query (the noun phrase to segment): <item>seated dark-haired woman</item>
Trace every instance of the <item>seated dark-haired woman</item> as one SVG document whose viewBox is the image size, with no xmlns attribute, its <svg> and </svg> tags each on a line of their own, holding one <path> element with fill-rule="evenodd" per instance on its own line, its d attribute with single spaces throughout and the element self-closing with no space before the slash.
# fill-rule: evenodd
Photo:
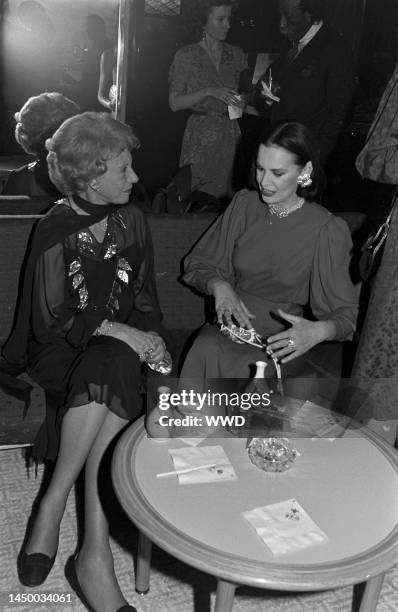
<svg viewBox="0 0 398 612">
<path fill-rule="evenodd" d="M 79 106 L 59 92 L 45 92 L 28 99 L 19 111 L 15 113 L 16 126 L 15 131 L 15 139 L 25 152 L 36 157 L 32 162 L 11 172 L 2 191 L 2 195 L 23 195 L 34 196 L 49 195 L 55 198 L 63 196 L 49 178 L 46 158 L 47 154 L 45 142 L 65 120 L 79 113 Z"/>
<path fill-rule="evenodd" d="M 139 143 L 130 128 L 104 113 L 86 113 L 67 119 L 47 142 L 50 178 L 66 196 L 55 205 L 37 227 L 26 268 L 21 302 L 14 330 L 2 352 L 9 363 L 27 366 L 27 371 L 46 391 L 47 408 L 46 421 L 35 443 L 36 459 L 56 460 L 52 477 L 29 528 L 18 562 L 20 582 L 32 588 L 43 583 L 52 567 L 57 551 L 60 525 L 69 492 L 84 465 L 85 469 L 84 514 L 84 536 L 78 556 L 71 557 L 66 567 L 67 575 L 72 585 L 90 609 L 100 612 L 133 611 L 133 607 L 127 605 L 116 578 L 104 503 L 109 497 L 107 451 L 120 430 L 138 416 L 141 410 L 142 358 L 157 363 L 163 360 L 166 351 L 153 273 L 152 241 L 145 218 L 137 207 L 128 203 L 130 193 L 138 178 L 133 169 L 131 151 Z"/>
<path fill-rule="evenodd" d="M 229 206 L 186 258 L 184 280 L 197 289 L 213 296 L 218 323 L 254 329 L 266 340 L 269 352 L 281 363 L 282 375 L 298 376 L 305 371 L 305 356 L 316 344 L 330 340 L 346 340 L 352 337 L 356 324 L 358 305 L 358 290 L 350 280 L 349 266 L 352 243 L 348 227 L 344 220 L 336 217 L 318 203 L 322 184 L 322 172 L 317 152 L 318 148 L 307 128 L 295 121 L 275 125 L 260 142 L 256 160 L 256 177 L 258 191 L 243 190 L 237 193 Z M 207 325 L 202 328 L 184 362 L 180 377 L 190 379 L 249 378 L 251 365 L 263 355 L 259 349 L 247 344 L 238 344 L 221 334 L 217 325 Z M 314 320 L 303 317 L 305 306 L 310 306 Z"/>
</svg>

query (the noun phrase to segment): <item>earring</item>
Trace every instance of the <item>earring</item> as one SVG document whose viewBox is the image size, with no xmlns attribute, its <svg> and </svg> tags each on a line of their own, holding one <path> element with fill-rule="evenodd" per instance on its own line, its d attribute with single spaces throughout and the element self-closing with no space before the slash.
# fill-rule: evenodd
<svg viewBox="0 0 398 612">
<path fill-rule="evenodd" d="M 89 188 L 90 186 L 93 190 L 98 191 L 98 187 L 99 187 L 98 183 L 95 179 L 90 182 L 92 183 L 89 183 Z"/>
<path fill-rule="evenodd" d="M 311 186 L 312 182 L 312 180 L 309 174 L 307 173 L 303 173 L 303 174 L 298 176 L 297 181 L 298 185 L 303 188 Z"/>
</svg>

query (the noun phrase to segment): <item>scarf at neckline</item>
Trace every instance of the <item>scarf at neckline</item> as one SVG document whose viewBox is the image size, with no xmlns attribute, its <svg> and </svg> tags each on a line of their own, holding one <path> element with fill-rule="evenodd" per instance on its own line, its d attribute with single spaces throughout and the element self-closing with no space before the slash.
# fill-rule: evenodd
<svg viewBox="0 0 398 612">
<path fill-rule="evenodd" d="M 35 269 L 37 261 L 42 254 L 57 244 L 62 242 L 69 236 L 95 224 L 108 215 L 115 212 L 124 205 L 95 205 L 88 202 L 79 196 L 74 195 L 73 199 L 80 208 L 89 214 L 85 215 L 71 214 L 69 209 L 62 208 L 51 213 L 52 208 L 47 215 L 39 221 L 33 235 L 28 256 L 24 263 L 24 280 L 17 306 L 17 311 L 12 332 L 3 347 L 2 354 L 7 361 L 15 366 L 18 370 L 23 371 L 26 364 L 28 339 L 29 335 L 31 304 Z"/>
<path fill-rule="evenodd" d="M 95 204 L 91 203 L 76 194 L 68 200 L 72 200 L 76 205 L 90 216 L 94 217 L 98 217 L 102 212 L 102 217 L 106 216 L 113 213 L 121 207 L 120 205 L 109 204 L 103 205 Z"/>
</svg>

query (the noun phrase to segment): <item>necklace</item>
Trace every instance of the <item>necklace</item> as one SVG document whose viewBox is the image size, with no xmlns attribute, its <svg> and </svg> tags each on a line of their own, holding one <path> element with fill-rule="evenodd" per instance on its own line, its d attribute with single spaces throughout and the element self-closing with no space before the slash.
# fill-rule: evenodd
<svg viewBox="0 0 398 612">
<path fill-rule="evenodd" d="M 268 204 L 268 208 L 270 213 L 278 217 L 279 218 L 283 218 L 302 207 L 305 201 L 304 198 L 300 198 L 292 207 L 288 208 L 279 206 L 275 204 Z"/>
<path fill-rule="evenodd" d="M 127 259 L 123 257 L 119 257 L 116 261 L 115 266 L 115 274 L 108 300 L 104 306 L 112 316 L 119 310 L 119 295 L 121 292 L 122 283 L 128 285 L 131 279 L 128 273 L 133 271 Z M 79 294 L 79 302 L 77 309 L 81 311 L 86 309 L 89 303 L 89 296 L 82 259 L 80 253 L 69 265 L 68 275 L 71 279 L 73 289 Z M 93 309 L 98 311 L 99 307 L 93 303 Z"/>
</svg>

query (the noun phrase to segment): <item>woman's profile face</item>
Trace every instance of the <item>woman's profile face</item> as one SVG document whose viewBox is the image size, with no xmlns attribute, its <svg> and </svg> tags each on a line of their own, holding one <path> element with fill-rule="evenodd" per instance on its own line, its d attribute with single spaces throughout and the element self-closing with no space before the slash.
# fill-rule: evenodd
<svg viewBox="0 0 398 612">
<path fill-rule="evenodd" d="M 232 9 L 231 6 L 213 6 L 210 10 L 210 12 L 204 29 L 206 33 L 216 40 L 220 41 L 224 41 L 230 28 L 231 13 Z"/>
<path fill-rule="evenodd" d="M 93 203 L 104 204 L 112 203 L 117 204 L 124 204 L 128 202 L 131 190 L 134 183 L 138 182 L 138 177 L 131 166 L 132 160 L 131 153 L 125 148 L 120 154 L 106 161 L 107 169 L 105 173 L 95 179 L 95 187 L 92 187 L 91 195 L 95 198 Z"/>
<path fill-rule="evenodd" d="M 302 166 L 297 165 L 295 155 L 282 147 L 260 145 L 258 152 L 256 163 L 256 178 L 262 200 L 268 204 L 278 204 L 287 205 L 296 203 L 298 197 L 296 193 L 298 184 L 297 179 L 299 175 L 303 170 Z"/>
</svg>

